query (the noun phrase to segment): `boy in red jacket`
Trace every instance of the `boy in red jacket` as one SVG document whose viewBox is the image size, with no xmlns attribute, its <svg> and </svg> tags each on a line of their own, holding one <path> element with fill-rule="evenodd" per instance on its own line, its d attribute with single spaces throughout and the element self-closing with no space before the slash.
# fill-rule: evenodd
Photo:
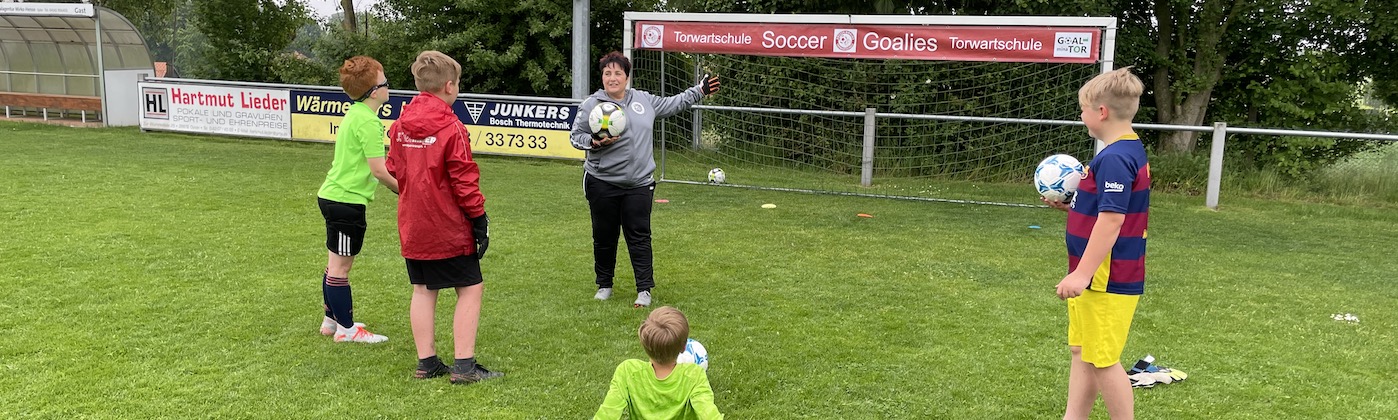
<svg viewBox="0 0 1398 420">
<path fill-rule="evenodd" d="M 504 375 L 488 370 L 475 361 L 475 344 L 483 291 L 480 261 L 488 247 L 487 222 L 483 196 L 479 188 L 479 171 L 469 147 L 469 134 L 451 108 L 459 92 L 460 64 L 439 51 L 424 51 L 417 57 L 411 68 L 420 94 L 412 99 L 388 133 L 391 140 L 388 167 L 400 186 L 398 218 L 401 247 L 413 292 L 410 307 L 410 321 L 419 361 L 414 377 L 425 379 L 450 374 L 451 384 L 467 384 Z M 453 325 L 455 363 L 449 369 L 436 355 L 434 338 L 435 308 L 439 289 L 455 288 L 457 295 Z"/>
</svg>

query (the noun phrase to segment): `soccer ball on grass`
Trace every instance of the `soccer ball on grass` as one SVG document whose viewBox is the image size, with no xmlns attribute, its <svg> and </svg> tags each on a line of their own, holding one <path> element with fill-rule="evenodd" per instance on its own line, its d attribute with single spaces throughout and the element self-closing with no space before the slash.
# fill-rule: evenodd
<svg viewBox="0 0 1398 420">
<path fill-rule="evenodd" d="M 684 351 L 677 357 L 677 363 L 691 363 L 696 364 L 705 370 L 707 370 L 709 359 L 706 349 L 700 342 L 691 338 L 692 339 L 688 339 Z"/>
<path fill-rule="evenodd" d="M 726 182 L 726 174 L 721 168 L 715 168 L 708 172 L 708 182 L 716 184 L 721 184 Z"/>
</svg>

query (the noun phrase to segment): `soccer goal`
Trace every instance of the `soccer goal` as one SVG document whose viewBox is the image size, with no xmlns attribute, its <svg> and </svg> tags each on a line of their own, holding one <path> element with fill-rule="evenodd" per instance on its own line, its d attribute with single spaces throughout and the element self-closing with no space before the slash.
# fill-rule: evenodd
<svg viewBox="0 0 1398 420">
<path fill-rule="evenodd" d="M 721 76 L 722 91 L 691 111 L 661 121 L 656 130 L 660 181 L 704 183 L 711 168 L 723 168 L 729 185 L 814 192 L 976 202 L 986 195 L 979 188 L 988 183 L 1023 181 L 1026 199 L 1019 204 L 1038 203 L 1029 183 L 1035 164 L 1044 157 L 1059 152 L 1090 159 L 1095 145 L 1078 122 L 1077 88 L 1094 75 L 1112 69 L 1116 18 L 1045 17 L 690 14 L 626 12 L 624 51 L 633 61 L 632 87 L 661 95 L 673 95 L 691 86 L 706 72 Z"/>
</svg>

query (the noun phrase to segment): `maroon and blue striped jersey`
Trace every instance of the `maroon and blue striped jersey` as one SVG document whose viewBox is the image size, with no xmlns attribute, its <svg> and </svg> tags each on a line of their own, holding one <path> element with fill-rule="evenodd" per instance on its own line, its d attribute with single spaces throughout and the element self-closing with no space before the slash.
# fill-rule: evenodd
<svg viewBox="0 0 1398 420">
<path fill-rule="evenodd" d="M 1069 272 L 1075 271 L 1086 248 L 1094 226 L 1101 212 L 1124 213 L 1125 219 L 1118 236 L 1107 257 L 1094 273 L 1089 289 L 1097 291 L 1127 295 L 1143 294 L 1145 277 L 1146 233 L 1149 213 L 1151 180 L 1147 156 L 1144 146 L 1135 133 L 1124 136 L 1106 147 L 1092 159 L 1087 168 L 1087 175 L 1081 180 L 1077 191 L 1072 200 L 1067 223 L 1066 242 L 1069 260 Z"/>
</svg>

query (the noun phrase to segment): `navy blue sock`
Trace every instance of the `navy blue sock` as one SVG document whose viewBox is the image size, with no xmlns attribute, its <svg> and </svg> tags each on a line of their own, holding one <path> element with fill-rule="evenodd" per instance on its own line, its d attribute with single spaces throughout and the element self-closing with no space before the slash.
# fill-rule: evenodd
<svg viewBox="0 0 1398 420">
<path fill-rule="evenodd" d="M 324 276 L 323 291 L 327 305 L 332 313 L 334 318 L 340 326 L 348 328 L 354 325 L 352 310 L 352 295 L 348 277 L 342 278 L 332 277 L 327 275 Z"/>
<path fill-rule="evenodd" d="M 322 283 L 322 287 L 323 305 L 324 313 L 325 317 L 329 318 L 334 319 L 334 315 L 329 305 L 329 294 L 328 287 L 325 283 L 325 279 L 326 275 L 323 272 Z"/>
</svg>

